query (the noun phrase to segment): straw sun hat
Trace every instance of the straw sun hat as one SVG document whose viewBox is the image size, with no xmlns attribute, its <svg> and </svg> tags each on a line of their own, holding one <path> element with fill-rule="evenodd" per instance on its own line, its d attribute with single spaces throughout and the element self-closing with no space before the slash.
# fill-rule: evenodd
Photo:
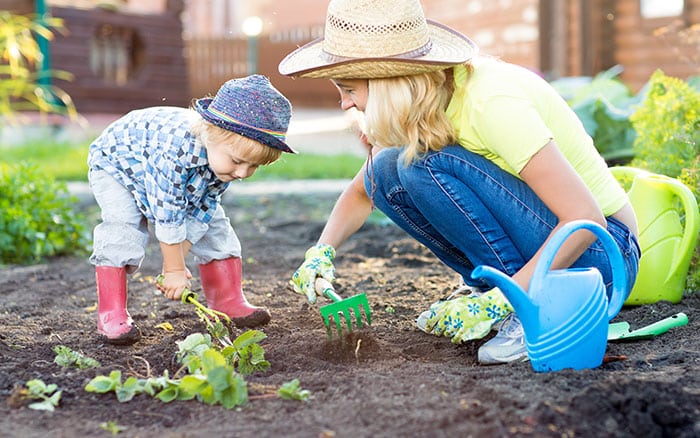
<svg viewBox="0 0 700 438">
<path fill-rule="evenodd" d="M 285 76 L 316 78 L 382 78 L 417 74 L 442 69 L 468 61 L 478 52 L 477 47 L 469 38 L 446 26 L 426 19 L 419 0 L 331 0 L 327 10 L 324 36 L 301 47 L 286 56 L 279 65 L 279 72 Z"/>
</svg>

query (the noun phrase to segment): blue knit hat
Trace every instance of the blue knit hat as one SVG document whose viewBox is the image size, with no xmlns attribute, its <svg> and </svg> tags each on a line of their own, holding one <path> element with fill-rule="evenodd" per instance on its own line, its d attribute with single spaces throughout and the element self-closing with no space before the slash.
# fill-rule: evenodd
<svg viewBox="0 0 700 438">
<path fill-rule="evenodd" d="M 222 85 L 213 99 L 209 97 L 198 99 L 195 103 L 195 110 L 207 121 L 219 127 L 239 134 L 259 142 L 270 147 L 291 153 L 297 153 L 285 143 L 286 134 L 291 116 L 291 104 L 269 81 L 265 76 L 257 74 L 241 78 L 229 80 Z"/>
</svg>

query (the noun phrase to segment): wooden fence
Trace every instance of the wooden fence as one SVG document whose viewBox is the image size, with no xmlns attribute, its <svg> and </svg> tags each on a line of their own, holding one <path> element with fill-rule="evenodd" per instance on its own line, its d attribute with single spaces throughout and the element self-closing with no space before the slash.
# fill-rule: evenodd
<svg viewBox="0 0 700 438">
<path fill-rule="evenodd" d="M 193 98 L 215 94 L 218 89 L 226 80 L 247 75 L 251 72 L 248 53 L 248 41 L 244 39 L 220 38 L 185 39 L 185 50 L 189 79 L 189 88 Z M 292 42 L 274 41 L 269 38 L 261 38 L 257 43 L 257 73 L 267 76 L 273 84 L 277 88 L 296 106 L 309 107 L 332 107 L 338 105 L 339 99 L 336 89 L 329 81 L 316 79 L 292 79 L 279 74 L 277 67 L 282 58 L 298 46 Z"/>
</svg>

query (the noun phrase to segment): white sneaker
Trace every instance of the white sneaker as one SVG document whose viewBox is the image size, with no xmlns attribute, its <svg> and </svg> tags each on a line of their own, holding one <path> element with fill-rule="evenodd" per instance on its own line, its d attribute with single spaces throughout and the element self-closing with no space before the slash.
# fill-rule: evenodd
<svg viewBox="0 0 700 438">
<path fill-rule="evenodd" d="M 510 313 L 502 323 L 496 336 L 480 347 L 478 351 L 478 360 L 480 364 L 489 365 L 507 363 L 523 359 L 527 359 L 527 351 L 524 340 L 524 333 L 522 325 L 515 313 Z"/>
</svg>

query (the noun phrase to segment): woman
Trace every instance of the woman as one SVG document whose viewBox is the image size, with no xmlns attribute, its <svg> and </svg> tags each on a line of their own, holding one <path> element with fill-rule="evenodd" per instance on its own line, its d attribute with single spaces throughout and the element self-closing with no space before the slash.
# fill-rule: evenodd
<svg viewBox="0 0 700 438">
<path fill-rule="evenodd" d="M 507 274 L 526 291 L 543 246 L 560 227 L 573 220 L 588 219 L 608 228 L 625 257 L 629 289 L 636 278 L 639 254 L 636 219 L 626 194 L 611 174 L 577 117 L 551 86 L 529 70 L 488 57 L 477 57 L 475 45 L 465 36 L 441 24 L 426 20 L 418 0 L 331 0 L 327 11 L 325 36 L 292 52 L 278 65 L 281 73 L 292 77 L 330 78 L 340 92 L 342 109 L 355 108 L 364 113 L 367 141 L 374 146 L 366 164 L 339 198 L 318 241 L 292 279 L 295 290 L 315 303 L 314 280 L 318 275 L 333 280 L 335 250 L 362 225 L 375 206 L 459 274 L 474 294 L 437 303 L 418 320 L 423 331 L 451 336 L 455 342 L 482 337 L 512 309 L 497 288 L 480 294 L 487 286 L 470 278 L 474 266 L 489 265 Z M 611 271 L 606 254 L 591 232 L 578 230 L 561 247 L 551 269 L 575 266 L 599 268 L 607 288 L 611 287 Z M 479 362 L 486 364 L 509 362 L 527 357 L 522 327 L 513 313 L 501 324 L 498 335 L 479 348 Z M 497 312 L 483 311 L 488 305 Z M 456 318 L 461 326 L 450 326 Z"/>
</svg>

